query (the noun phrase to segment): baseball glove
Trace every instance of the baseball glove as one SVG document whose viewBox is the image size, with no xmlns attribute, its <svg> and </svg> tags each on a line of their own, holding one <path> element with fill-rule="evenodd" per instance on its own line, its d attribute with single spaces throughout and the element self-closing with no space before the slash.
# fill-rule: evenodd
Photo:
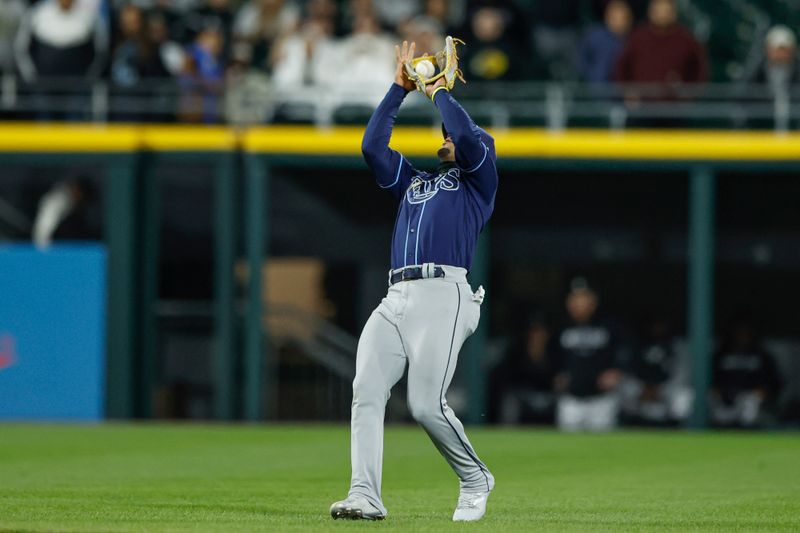
<svg viewBox="0 0 800 533">
<path fill-rule="evenodd" d="M 455 83 L 456 79 L 460 79 L 463 83 L 466 83 L 458 66 L 458 57 L 456 47 L 459 44 L 465 44 L 462 40 L 448 36 L 445 38 L 445 48 L 434 55 L 424 55 L 420 57 L 407 60 L 405 64 L 406 74 L 416 85 L 418 90 L 425 93 L 425 86 L 432 83 L 443 77 L 445 78 L 445 84 L 448 90 L 452 89 Z M 438 71 L 432 77 L 424 77 L 416 71 L 416 67 L 420 62 L 428 60 L 438 67 Z"/>
</svg>

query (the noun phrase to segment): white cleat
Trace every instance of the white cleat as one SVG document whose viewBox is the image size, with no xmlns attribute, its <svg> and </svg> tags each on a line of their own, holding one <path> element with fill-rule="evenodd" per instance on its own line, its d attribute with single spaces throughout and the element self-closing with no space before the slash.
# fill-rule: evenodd
<svg viewBox="0 0 800 533">
<path fill-rule="evenodd" d="M 467 492 L 461 492 L 458 501 L 453 517 L 453 521 L 476 521 L 481 519 L 485 514 L 488 497 L 490 493 L 486 492 L 471 493 Z"/>
<path fill-rule="evenodd" d="M 331 505 L 330 512 L 333 519 L 370 520 L 382 520 L 386 517 L 382 512 L 367 501 L 364 497 L 357 495 L 352 495 L 345 500 L 337 502 Z"/>
</svg>

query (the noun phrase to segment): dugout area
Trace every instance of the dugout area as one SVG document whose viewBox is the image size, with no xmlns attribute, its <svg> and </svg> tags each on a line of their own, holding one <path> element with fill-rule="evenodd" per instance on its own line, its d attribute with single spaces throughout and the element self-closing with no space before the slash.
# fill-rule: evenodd
<svg viewBox="0 0 800 533">
<path fill-rule="evenodd" d="M 46 184 L 64 167 L 80 167 L 100 188 L 102 233 L 109 250 L 107 413 L 110 418 L 151 417 L 161 412 L 165 323 L 208 340 L 199 345 L 207 382 L 181 393 L 198 396 L 212 418 L 256 420 L 279 417 L 274 407 L 281 370 L 270 357 L 270 341 L 264 328 L 264 277 L 246 275 L 261 270 L 269 259 L 317 257 L 327 266 L 322 282 L 338 326 L 354 335 L 381 294 L 394 208 L 392 199 L 374 186 L 359 153 L 360 127 L 319 131 L 301 126 L 242 130 L 177 126 L 47 126 L 11 124 L 0 127 L 5 188 L 24 180 Z M 496 133 L 501 181 L 495 214 L 480 243 L 472 275 L 473 285 L 485 284 L 489 293 L 480 329 L 463 350 L 460 371 L 469 391 L 462 408 L 467 422 L 483 423 L 488 401 L 484 362 L 490 341 L 511 331 L 520 309 L 531 302 L 558 303 L 567 277 L 582 272 L 598 280 L 610 310 L 635 315 L 657 304 L 689 339 L 696 390 L 705 390 L 715 328 L 740 301 L 752 301 L 777 338 L 794 334 L 798 285 L 792 281 L 800 262 L 796 238 L 800 217 L 791 200 L 800 192 L 796 179 L 800 163 L 800 136 L 789 134 L 717 132 L 610 132 L 574 131 L 557 134 L 521 129 Z M 432 165 L 438 132 L 428 128 L 402 128 L 392 143 L 419 166 Z M 705 426 L 704 408 L 699 404 L 691 425 Z M 341 385 L 331 401 L 348 405 Z"/>
</svg>

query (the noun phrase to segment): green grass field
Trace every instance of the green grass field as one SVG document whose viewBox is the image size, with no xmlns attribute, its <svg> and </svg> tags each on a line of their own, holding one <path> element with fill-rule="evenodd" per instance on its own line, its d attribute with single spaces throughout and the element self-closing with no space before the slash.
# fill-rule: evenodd
<svg viewBox="0 0 800 533">
<path fill-rule="evenodd" d="M 603 435 L 566 435 L 548 431 L 471 429 L 470 437 L 498 480 L 484 520 L 477 524 L 454 524 L 450 521 L 458 490 L 456 479 L 421 430 L 415 427 L 390 427 L 386 435 L 384 499 L 390 513 L 386 521 L 373 523 L 330 520 L 328 504 L 345 496 L 349 479 L 349 434 L 346 426 L 246 426 L 136 425 L 68 426 L 0 425 L 0 530 L 45 531 L 324 531 L 369 530 L 618 531 L 708 531 L 800 530 L 800 436 L 793 434 L 626 432 Z"/>
</svg>

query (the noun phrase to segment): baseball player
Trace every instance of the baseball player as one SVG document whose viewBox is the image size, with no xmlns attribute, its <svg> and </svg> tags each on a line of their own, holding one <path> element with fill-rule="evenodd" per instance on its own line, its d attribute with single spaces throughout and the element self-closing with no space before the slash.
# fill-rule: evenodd
<svg viewBox="0 0 800 533">
<path fill-rule="evenodd" d="M 402 48 L 396 47 L 397 63 L 396 80 L 368 122 L 361 150 L 379 186 L 398 198 L 399 206 L 393 235 L 388 294 L 368 319 L 358 345 L 351 420 L 351 452 L 352 474 L 348 499 L 332 504 L 330 511 L 333 518 L 381 520 L 388 514 L 381 497 L 384 413 L 391 388 L 400 380 L 408 364 L 408 404 L 413 418 L 420 423 L 460 480 L 460 493 L 453 521 L 475 521 L 484 516 L 487 500 L 495 479 L 470 444 L 463 427 L 445 399 L 463 341 L 477 329 L 484 289 L 473 292 L 466 279 L 479 233 L 492 213 L 498 181 L 493 137 L 478 127 L 450 94 L 443 78 L 425 87 L 425 91 L 441 114 L 445 139 L 437 153 L 441 163 L 434 174 L 415 169 L 404 156 L 388 147 L 394 122 L 403 98 L 415 87 L 403 71 L 404 62 L 414 57 L 415 44 L 404 42 Z"/>
<path fill-rule="evenodd" d="M 615 391 L 621 376 L 616 364 L 617 345 L 612 330 L 595 316 L 599 301 L 597 294 L 584 278 L 579 277 L 572 280 L 566 302 L 570 323 L 555 336 L 556 349 L 561 355 L 563 371 L 556 379 L 556 386 L 562 393 L 557 406 L 557 422 L 560 429 L 567 431 L 589 430 L 594 431 L 609 430 L 616 426 L 618 414 L 618 399 Z"/>
</svg>

